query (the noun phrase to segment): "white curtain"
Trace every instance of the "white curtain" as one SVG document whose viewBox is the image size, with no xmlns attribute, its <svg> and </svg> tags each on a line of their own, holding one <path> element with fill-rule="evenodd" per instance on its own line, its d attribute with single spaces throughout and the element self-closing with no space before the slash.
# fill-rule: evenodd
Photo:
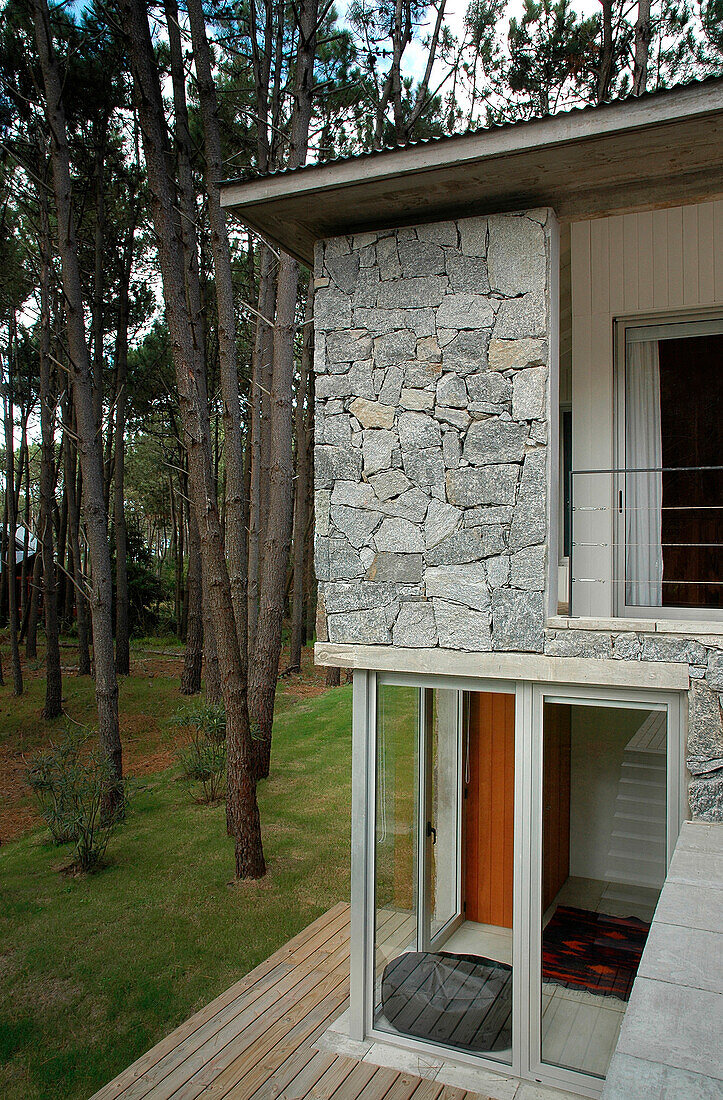
<svg viewBox="0 0 723 1100">
<path fill-rule="evenodd" d="M 662 465 L 662 441 L 660 399 L 660 372 L 657 340 L 628 341 L 626 348 L 626 402 L 625 417 L 627 470 L 650 470 L 657 467 L 656 472 L 625 473 L 626 533 L 626 604 L 630 606 L 662 607 L 663 554 L 662 549 L 662 473 L 658 470 Z"/>
</svg>

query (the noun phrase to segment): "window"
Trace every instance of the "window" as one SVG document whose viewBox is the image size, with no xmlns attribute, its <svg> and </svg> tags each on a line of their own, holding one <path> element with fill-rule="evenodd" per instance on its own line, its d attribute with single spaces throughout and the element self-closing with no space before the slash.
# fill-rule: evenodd
<svg viewBox="0 0 723 1100">
<path fill-rule="evenodd" d="M 617 486 L 618 545 L 617 596 L 620 610 L 649 615 L 652 609 L 665 609 L 666 614 L 696 613 L 707 617 L 723 608 L 723 441 L 720 412 L 723 395 L 723 318 L 650 324 L 628 323 L 620 326 L 618 347 L 623 370 L 618 372 L 620 474 Z"/>
</svg>

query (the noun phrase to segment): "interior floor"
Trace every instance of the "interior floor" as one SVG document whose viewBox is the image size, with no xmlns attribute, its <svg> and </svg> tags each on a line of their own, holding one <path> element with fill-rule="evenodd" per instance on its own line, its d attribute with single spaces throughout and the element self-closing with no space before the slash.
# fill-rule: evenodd
<svg viewBox="0 0 723 1100">
<path fill-rule="evenodd" d="M 581 990 L 568 989 L 555 983 L 543 982 L 542 1005 L 543 1058 L 546 1062 L 575 1069 L 597 1076 L 604 1076 L 615 1048 L 627 1002 L 611 996 L 602 996 Z M 569 906 L 621 917 L 633 916 L 648 923 L 652 920 L 658 895 L 654 889 L 593 879 L 569 877 L 543 916 L 543 928 L 549 922 L 558 906 Z M 442 950 L 462 954 L 481 955 L 502 962 L 512 964 L 512 930 L 466 921 L 454 931 L 444 945 Z"/>
<path fill-rule="evenodd" d="M 627 1003 L 614 996 L 602 996 L 582 990 L 569 989 L 554 983 L 542 981 L 542 1027 L 543 1061 L 601 1077 L 605 1076 L 617 1042 Z M 548 923 L 559 905 L 569 906 L 619 917 L 633 916 L 650 924 L 660 892 L 650 888 L 575 877 L 569 877 L 543 916 L 543 929 Z"/>
</svg>

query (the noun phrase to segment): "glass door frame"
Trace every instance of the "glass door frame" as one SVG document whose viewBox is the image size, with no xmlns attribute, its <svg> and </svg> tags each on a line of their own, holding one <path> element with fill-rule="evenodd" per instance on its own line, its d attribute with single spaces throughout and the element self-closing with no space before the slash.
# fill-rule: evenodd
<svg viewBox="0 0 723 1100">
<path fill-rule="evenodd" d="M 420 686 L 419 729 L 419 788 L 418 792 L 419 824 L 417 839 L 418 853 L 417 863 L 418 879 L 417 941 L 420 951 L 433 950 L 443 936 L 447 937 L 463 920 L 463 877 L 461 860 L 463 801 L 464 704 L 464 692 L 457 690 L 457 701 L 456 758 L 458 767 L 454 813 L 457 857 L 454 912 L 435 933 L 432 929 L 434 907 L 432 861 L 439 823 L 433 820 L 433 768 L 432 753 L 434 716 L 432 710 L 434 686 Z"/>
<path fill-rule="evenodd" d="M 529 1011 L 529 1069 L 532 1080 L 598 1098 L 605 1083 L 604 1079 L 597 1080 L 589 1075 L 544 1062 L 542 1056 L 542 878 L 543 856 L 542 833 L 543 811 L 543 719 L 545 702 L 586 706 L 665 711 L 667 715 L 666 764 L 667 768 L 666 829 L 666 874 L 682 824 L 688 815 L 688 808 L 683 757 L 687 711 L 680 692 L 610 687 L 591 687 L 536 683 L 531 685 L 530 760 L 532 778 L 530 815 L 528 825 L 530 844 L 529 879 L 530 917 L 528 990 L 526 1000 Z"/>
<path fill-rule="evenodd" d="M 613 395 L 614 469 L 611 479 L 611 534 L 613 542 L 612 575 L 612 615 L 616 617 L 666 621 L 719 622 L 723 619 L 723 613 L 704 608 L 667 606 L 645 606 L 626 603 L 627 507 L 626 442 L 626 330 L 651 327 L 688 325 L 693 330 L 698 325 L 723 333 L 723 310 L 716 306 L 662 312 L 647 312 L 616 317 L 613 322 Z"/>
<path fill-rule="evenodd" d="M 559 683 L 381 672 L 359 669 L 354 671 L 352 774 L 351 988 L 349 1033 L 352 1040 L 389 1043 L 438 1059 L 473 1065 L 506 1076 L 577 1091 L 580 1095 L 599 1097 L 604 1081 L 542 1062 L 541 1037 L 542 814 L 543 810 L 542 771 L 543 704 L 545 700 L 585 705 L 667 710 L 667 861 L 668 865 L 683 821 L 689 817 L 683 750 L 687 729 L 687 691 L 677 690 L 565 685 Z M 461 693 L 486 691 L 515 695 L 515 740 L 513 930 L 513 1015 L 511 1064 L 406 1037 L 395 1037 L 374 1027 L 376 741 L 376 681 L 402 686 L 453 688 Z"/>
<path fill-rule="evenodd" d="M 529 862 L 529 850 L 525 848 L 526 829 L 524 825 L 529 809 L 528 796 L 530 778 L 523 738 L 517 734 L 523 727 L 523 696 L 529 700 L 529 685 L 512 680 L 354 670 L 354 741 L 352 757 L 352 842 L 350 1035 L 352 1039 L 390 1043 L 439 1059 L 463 1062 L 507 1076 L 523 1077 L 522 1049 L 528 1023 L 524 1004 L 529 981 L 526 971 L 526 945 L 529 938 L 529 921 L 525 919 L 523 865 Z M 513 912 L 524 918 L 513 920 L 513 992 L 512 1063 L 403 1036 L 396 1037 L 374 1026 L 375 924 L 376 734 L 376 706 L 377 684 L 417 687 L 421 689 L 451 689 L 459 692 L 458 716 L 463 714 L 464 692 L 490 692 L 515 696 L 515 780 Z M 428 754 L 419 753 L 419 792 L 426 797 L 426 766 Z M 422 847 L 426 845 L 426 816 L 419 814 L 418 841 Z M 418 873 L 422 887 L 423 864 L 418 859 Z M 461 751 L 459 756 L 460 788 L 463 777 Z M 461 903 L 462 876 L 460 872 L 457 883 Z M 462 810 L 460 797 L 458 825 L 461 829 Z M 450 927 L 448 923 L 436 936 Z M 457 737 L 462 735 L 461 722 Z"/>
</svg>

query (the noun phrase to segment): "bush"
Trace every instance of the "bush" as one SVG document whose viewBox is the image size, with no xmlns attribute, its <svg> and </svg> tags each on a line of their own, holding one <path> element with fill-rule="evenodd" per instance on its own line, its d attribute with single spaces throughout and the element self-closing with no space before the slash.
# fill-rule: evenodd
<svg viewBox="0 0 723 1100">
<path fill-rule="evenodd" d="M 188 731 L 186 743 L 178 750 L 177 755 L 185 777 L 189 782 L 200 785 L 199 801 L 209 804 L 218 800 L 224 795 L 226 763 L 226 720 L 223 705 L 201 704 L 183 712 L 178 719 L 178 726 Z"/>
<path fill-rule="evenodd" d="M 55 845 L 62 845 L 77 840 L 77 833 L 68 785 L 63 779 L 73 767 L 77 754 L 77 747 L 73 740 L 69 739 L 57 746 L 52 745 L 50 749 L 34 756 L 26 767 L 25 778 L 34 795 L 42 816 L 48 826 Z"/>
<path fill-rule="evenodd" d="M 93 872 L 103 866 L 107 845 L 112 833 L 122 816 L 122 811 L 108 815 L 104 810 L 105 795 L 110 782 L 110 774 L 107 760 L 97 750 L 87 751 L 88 734 L 70 734 L 64 742 L 36 755 L 26 767 L 26 781 L 33 791 L 44 819 L 56 844 L 75 842 L 75 856 L 74 867 L 84 872 Z"/>
</svg>

